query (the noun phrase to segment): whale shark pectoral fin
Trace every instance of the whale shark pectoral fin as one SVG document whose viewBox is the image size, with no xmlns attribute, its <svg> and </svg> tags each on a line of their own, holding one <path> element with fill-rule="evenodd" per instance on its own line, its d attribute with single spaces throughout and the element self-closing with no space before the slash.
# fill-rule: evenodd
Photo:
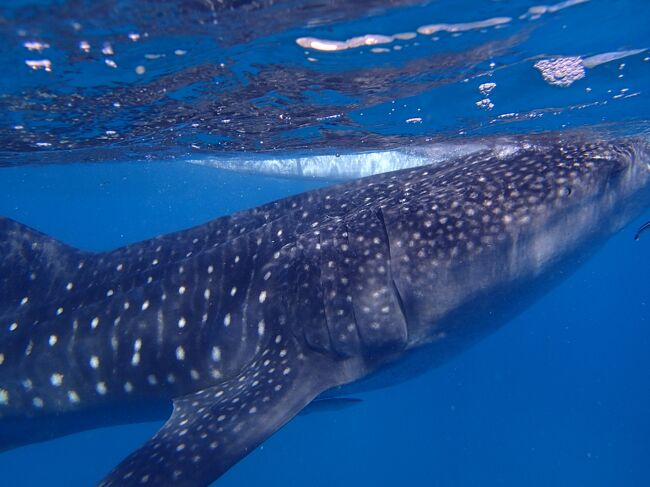
<svg viewBox="0 0 650 487">
<path fill-rule="evenodd" d="M 348 397 L 329 397 L 320 399 L 316 398 L 303 409 L 299 413 L 300 416 L 304 416 L 315 413 L 324 412 L 331 412 L 344 410 L 362 403 L 364 401 L 360 398 Z"/>
<path fill-rule="evenodd" d="M 121 487 L 151 485 L 155 486 L 170 485 L 177 487 L 192 487 L 207 486 L 292 418 L 317 395 L 337 383 L 334 376 L 337 369 L 331 362 L 324 364 L 321 356 L 305 356 L 287 343 L 273 344 L 273 349 L 253 362 L 237 376 L 220 384 L 174 400 L 174 407 L 171 417 L 159 431 L 139 449 L 126 458 L 100 483 L 100 487 Z"/>
</svg>

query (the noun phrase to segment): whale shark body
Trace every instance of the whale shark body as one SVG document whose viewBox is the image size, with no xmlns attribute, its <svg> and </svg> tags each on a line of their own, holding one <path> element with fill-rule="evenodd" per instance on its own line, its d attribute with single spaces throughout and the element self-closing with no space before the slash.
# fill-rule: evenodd
<svg viewBox="0 0 650 487">
<path fill-rule="evenodd" d="M 506 156 L 480 150 L 445 162 L 373 176 L 291 197 L 191 228 L 104 253 L 90 253 L 70 247 L 8 218 L 0 221 L 0 450 L 103 425 L 130 422 L 171 413 L 163 428 L 105 477 L 101 486 L 169 485 L 207 486 L 315 399 L 405 380 L 444 361 L 500 326 L 557 282 L 650 203 L 650 160 L 647 142 L 633 138 L 610 140 L 538 135 Z"/>
</svg>

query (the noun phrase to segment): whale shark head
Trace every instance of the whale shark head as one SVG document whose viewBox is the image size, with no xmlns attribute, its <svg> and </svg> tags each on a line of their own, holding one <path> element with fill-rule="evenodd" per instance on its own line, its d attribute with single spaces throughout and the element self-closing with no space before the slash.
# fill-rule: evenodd
<svg viewBox="0 0 650 487">
<path fill-rule="evenodd" d="M 442 340 L 459 333 L 456 327 L 462 327 L 463 333 L 481 335 L 490 329 L 489 322 L 498 320 L 500 309 L 520 309 L 508 301 L 514 293 L 525 304 L 526 289 L 537 291 L 551 283 L 561 270 L 579 264 L 586 252 L 595 249 L 605 236 L 617 231 L 650 203 L 650 154 L 647 140 L 636 139 L 622 142 L 600 141 L 572 141 L 552 142 L 541 139 L 530 144 L 503 160 L 478 154 L 469 156 L 460 164 L 453 163 L 436 171 L 417 169 L 401 175 L 407 182 L 402 185 L 401 204 L 381 209 L 390 249 L 392 276 L 406 315 L 410 346 Z"/>
</svg>

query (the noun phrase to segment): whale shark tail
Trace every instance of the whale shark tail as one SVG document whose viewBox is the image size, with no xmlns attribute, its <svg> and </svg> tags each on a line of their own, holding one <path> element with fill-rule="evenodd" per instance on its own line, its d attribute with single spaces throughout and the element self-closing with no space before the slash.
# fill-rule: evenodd
<svg viewBox="0 0 650 487">
<path fill-rule="evenodd" d="M 91 254 L 78 250 L 27 226 L 5 217 L 0 217 L 0 315 L 28 304 L 36 299 L 40 302 L 44 302 L 54 293 L 66 288 L 83 267 L 84 260 Z"/>
</svg>

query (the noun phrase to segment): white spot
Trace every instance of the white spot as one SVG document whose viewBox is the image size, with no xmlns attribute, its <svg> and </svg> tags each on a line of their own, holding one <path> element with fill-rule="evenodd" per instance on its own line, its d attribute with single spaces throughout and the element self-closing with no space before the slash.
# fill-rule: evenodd
<svg viewBox="0 0 650 487">
<path fill-rule="evenodd" d="M 258 334 L 259 336 L 263 336 L 265 331 L 265 323 L 263 319 L 258 322 Z"/>
<path fill-rule="evenodd" d="M 267 297 L 267 293 L 264 289 L 262 292 L 261 290 L 259 297 L 259 301 L 260 303 L 264 303 Z"/>
<path fill-rule="evenodd" d="M 96 385 L 96 389 L 97 393 L 101 395 L 105 395 L 107 391 L 107 387 L 105 383 L 103 382 L 98 382 Z"/>
<path fill-rule="evenodd" d="M 214 346 L 213 348 L 212 346 L 212 351 L 211 356 L 213 361 L 219 361 L 221 358 L 221 351 L 219 347 L 218 346 Z"/>
<path fill-rule="evenodd" d="M 147 378 L 148 383 L 152 386 L 155 386 L 157 383 L 158 382 L 156 376 L 152 374 L 150 374 Z"/>
<path fill-rule="evenodd" d="M 89 361 L 91 368 L 96 369 L 99 367 L 99 362 L 100 364 L 99 358 L 96 356 L 92 356 Z"/>
<path fill-rule="evenodd" d="M 54 346 L 57 343 L 58 339 L 57 335 L 50 335 L 48 342 L 50 346 Z"/>
<path fill-rule="evenodd" d="M 214 267 L 211 265 L 209 265 L 207 269 L 208 274 L 212 274 L 214 270 Z"/>
<path fill-rule="evenodd" d="M 283 370 L 283 375 L 288 375 L 291 371 L 292 370 L 288 367 Z"/>
<path fill-rule="evenodd" d="M 130 306 L 130 303 L 127 301 L 125 301 L 123 305 L 124 310 L 128 310 Z"/>
<path fill-rule="evenodd" d="M 110 289 L 106 292 L 106 296 L 109 297 L 113 295 L 114 293 L 115 292 L 111 289 Z"/>
<path fill-rule="evenodd" d="M 117 271 L 122 271 L 123 269 L 123 264 L 121 263 L 117 265 L 116 268 Z"/>
<path fill-rule="evenodd" d="M 133 391 L 133 385 L 129 382 L 128 381 L 124 384 L 124 388 L 125 392 L 130 393 Z"/>
<path fill-rule="evenodd" d="M 5 357 L 4 353 L 0 353 L 0 365 L 2 365 L 4 363 Z"/>
<path fill-rule="evenodd" d="M 140 355 L 137 351 L 136 353 L 134 353 L 131 360 L 131 364 L 134 366 L 136 366 L 139 364 L 140 360 Z"/>
<path fill-rule="evenodd" d="M 4 389 L 0 389 L 0 405 L 8 405 L 9 401 L 9 395 L 8 391 Z"/>
<path fill-rule="evenodd" d="M 139 351 L 141 349 L 142 345 L 142 340 L 139 338 L 135 340 L 134 345 L 134 349 L 135 351 Z"/>
<path fill-rule="evenodd" d="M 73 283 L 72 282 L 68 282 L 66 286 L 66 290 L 71 291 L 73 287 Z"/>
<path fill-rule="evenodd" d="M 237 292 L 237 287 L 235 286 L 233 286 L 230 292 L 231 297 L 232 296 L 236 296 L 235 295 Z"/>
<path fill-rule="evenodd" d="M 182 346 L 178 346 L 175 353 L 178 360 L 181 361 L 185 359 L 185 352 L 183 347 Z"/>
<path fill-rule="evenodd" d="M 191 369 L 190 374 L 193 380 L 198 380 L 200 376 L 198 371 L 194 369 Z"/>
<path fill-rule="evenodd" d="M 224 318 L 223 322 L 226 327 L 230 325 L 231 323 L 231 317 L 230 313 L 229 313 L 225 315 Z"/>
<path fill-rule="evenodd" d="M 9 330 L 13 332 L 14 331 L 18 328 L 18 324 L 15 322 L 14 322 L 9 326 Z"/>
<path fill-rule="evenodd" d="M 27 297 L 23 297 L 20 303 L 22 305 L 26 305 L 29 301 L 29 297 L 25 296 Z"/>
<path fill-rule="evenodd" d="M 52 385 L 57 387 L 62 385 L 64 375 L 60 373 L 55 373 L 51 375 L 50 380 L 50 381 Z"/>
<path fill-rule="evenodd" d="M 22 381 L 22 383 L 23 387 L 27 390 L 29 391 L 30 390 L 33 388 L 33 382 L 31 381 L 32 380 L 28 378 Z"/>
<path fill-rule="evenodd" d="M 56 312 L 56 314 L 57 316 L 62 314 L 64 310 L 62 307 L 59 307 Z"/>
<path fill-rule="evenodd" d="M 266 282 L 271 276 L 271 271 L 267 271 L 264 276 L 263 278 Z"/>
<path fill-rule="evenodd" d="M 97 328 L 97 327 L 99 323 L 99 319 L 100 318 L 96 317 L 92 319 L 91 324 L 91 328 L 93 329 Z"/>
<path fill-rule="evenodd" d="M 280 353 L 279 351 L 279 356 L 281 357 L 285 357 L 287 354 L 287 350 L 285 349 L 281 349 Z"/>
<path fill-rule="evenodd" d="M 182 295 L 185 293 L 186 289 L 184 286 L 180 286 L 178 290 L 178 292 L 181 296 Z"/>
<path fill-rule="evenodd" d="M 148 300 L 146 301 L 144 301 L 141 307 L 143 311 L 144 311 L 149 308 L 149 304 L 150 304 Z"/>
<path fill-rule="evenodd" d="M 79 396 L 76 391 L 72 390 L 71 390 L 69 391 L 68 392 L 68 398 L 71 403 L 78 403 L 80 400 Z"/>
<path fill-rule="evenodd" d="M 152 262 L 152 266 L 153 264 L 154 266 L 158 264 L 159 263 L 158 259 L 154 259 Z"/>
<path fill-rule="evenodd" d="M 181 451 L 185 449 L 185 444 L 182 443 L 180 444 L 176 447 L 176 451 L 180 452 Z"/>
<path fill-rule="evenodd" d="M 37 408 L 42 408 L 44 405 L 44 401 L 39 397 L 35 397 L 34 399 L 33 397 L 32 404 Z"/>
<path fill-rule="evenodd" d="M 249 414 L 253 414 L 257 412 L 257 408 L 254 406 L 249 409 Z"/>
<path fill-rule="evenodd" d="M 183 328 L 186 326 L 186 319 L 183 317 L 181 317 L 178 322 L 178 327 L 182 329 Z"/>
</svg>

